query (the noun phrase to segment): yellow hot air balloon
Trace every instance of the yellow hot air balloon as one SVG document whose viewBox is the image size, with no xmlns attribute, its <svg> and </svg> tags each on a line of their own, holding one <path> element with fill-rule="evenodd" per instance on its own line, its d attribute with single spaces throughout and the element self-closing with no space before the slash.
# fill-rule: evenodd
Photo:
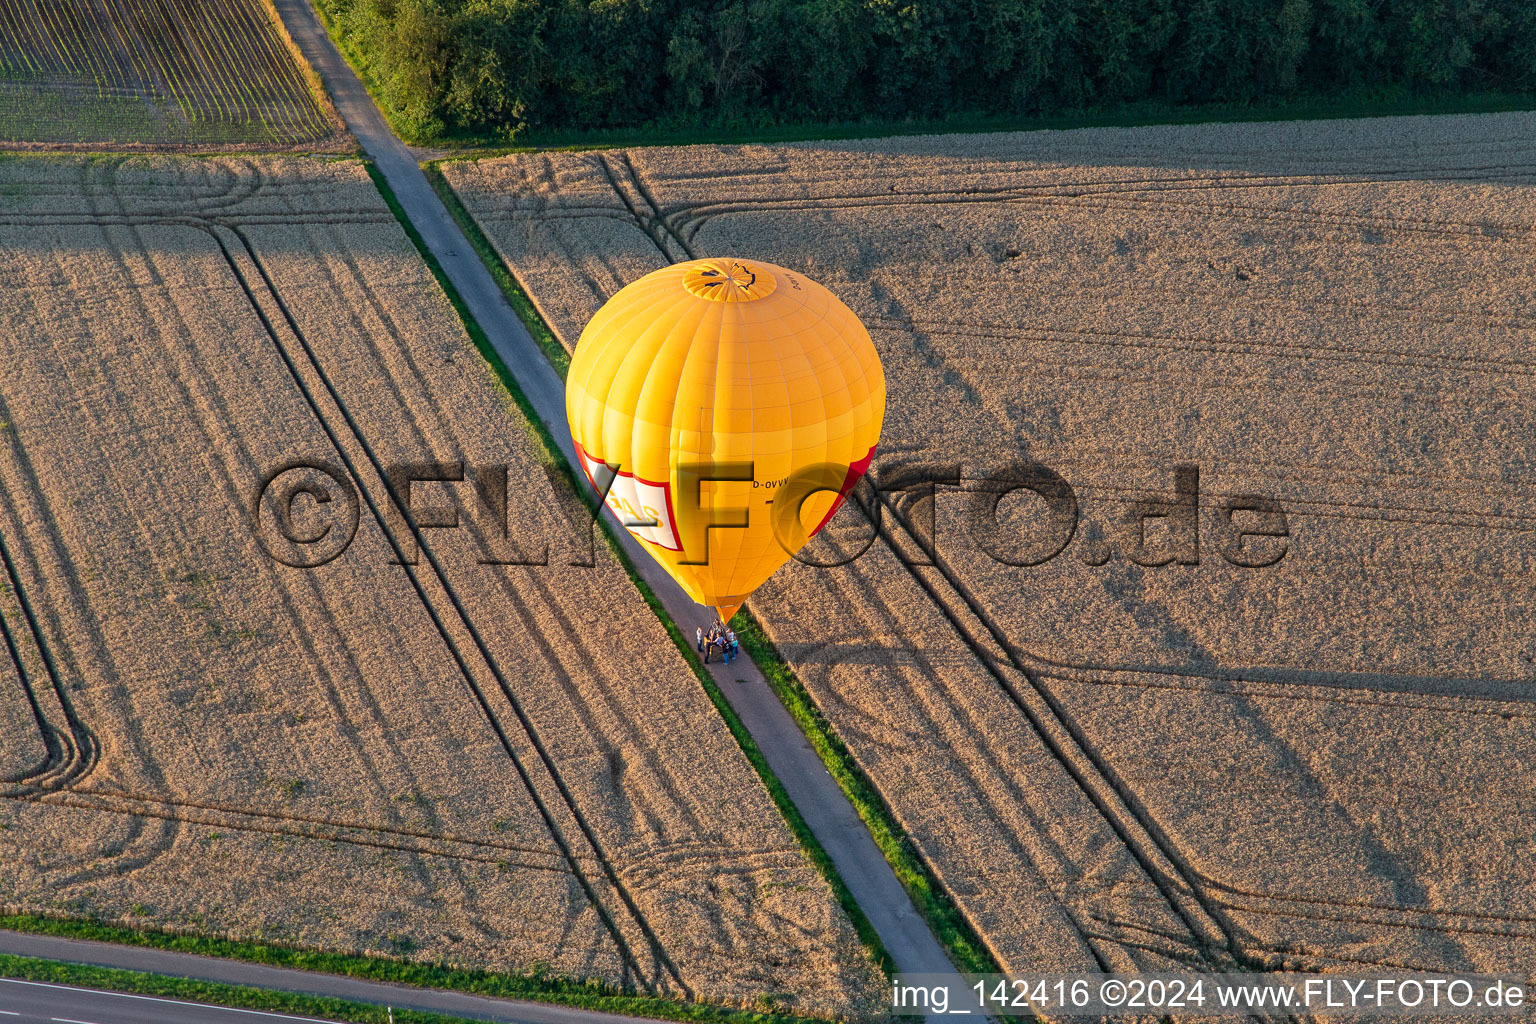
<svg viewBox="0 0 1536 1024">
<path fill-rule="evenodd" d="M 715 606 L 726 622 L 743 601 L 825 524 L 870 465 L 884 418 L 885 384 L 879 356 L 859 319 L 833 293 L 798 273 L 756 260 L 708 259 L 681 263 L 650 273 L 620 290 L 593 316 L 578 342 L 567 377 L 566 412 L 583 469 L 618 517 L 697 603 Z"/>
</svg>

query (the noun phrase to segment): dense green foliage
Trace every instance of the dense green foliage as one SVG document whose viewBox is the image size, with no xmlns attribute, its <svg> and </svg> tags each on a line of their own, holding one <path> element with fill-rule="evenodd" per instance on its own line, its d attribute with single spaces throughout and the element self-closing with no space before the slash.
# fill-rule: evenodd
<svg viewBox="0 0 1536 1024">
<path fill-rule="evenodd" d="M 1303 96 L 1427 91 L 1536 92 L 1536 5 L 1519 0 L 1030 0 L 603 0 L 319 0 L 329 23 L 402 131 L 416 138 L 608 129 L 635 126 L 755 128 L 790 123 L 943 118 L 958 115 L 1050 116 L 1149 101 L 1168 105 L 1270 103 Z"/>
</svg>

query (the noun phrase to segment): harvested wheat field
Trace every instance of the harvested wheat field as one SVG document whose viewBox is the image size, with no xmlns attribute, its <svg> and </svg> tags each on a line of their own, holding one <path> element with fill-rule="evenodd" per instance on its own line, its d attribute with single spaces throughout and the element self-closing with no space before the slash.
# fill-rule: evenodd
<svg viewBox="0 0 1536 1024">
<path fill-rule="evenodd" d="M 1220 125 L 532 155 L 443 165 L 445 173 L 568 347 L 592 312 L 621 285 L 668 261 L 707 255 L 748 256 L 802 269 L 836 291 L 870 326 L 891 393 L 877 476 L 937 465 L 960 482 L 882 497 L 885 536 L 845 567 L 785 569 L 750 604 L 1005 970 L 1245 965 L 1528 970 L 1536 963 L 1536 784 L 1536 680 L 1531 403 L 1536 282 L 1536 115 L 1503 114 L 1284 124 Z M 1016 489 L 998 503 L 996 530 L 972 513 L 987 475 L 1024 459 L 1053 470 L 1076 495 L 1076 529 L 1059 483 L 1053 521 L 1044 499 Z M 871 532 L 852 504 L 808 558 L 858 550 Z"/>
<path fill-rule="evenodd" d="M 353 148 L 343 126 L 327 100 L 311 84 L 308 70 L 296 57 L 285 32 L 264 0 L 0 0 L 0 147 L 36 148 L 336 150 Z"/>
<path fill-rule="evenodd" d="M 358 162 L 285 159 L 15 158 L 0 166 L 0 556 L 4 572 L 0 674 L 0 905 L 517 972 L 536 969 L 746 1005 L 771 996 L 800 1012 L 862 1017 L 880 1000 L 880 973 L 686 663 L 603 542 L 589 542 L 590 519 L 562 477 L 546 475 L 539 446 Z M 295 459 L 330 468 L 277 486 L 313 488 L 290 503 L 290 539 L 357 533 L 349 548 L 317 568 L 290 568 L 308 557 L 272 531 L 280 490 L 260 502 L 261 533 L 250 515 L 265 476 Z M 397 466 L 463 462 L 463 482 L 402 482 Z M 392 509 L 385 474 L 409 489 L 419 531 Z"/>
</svg>

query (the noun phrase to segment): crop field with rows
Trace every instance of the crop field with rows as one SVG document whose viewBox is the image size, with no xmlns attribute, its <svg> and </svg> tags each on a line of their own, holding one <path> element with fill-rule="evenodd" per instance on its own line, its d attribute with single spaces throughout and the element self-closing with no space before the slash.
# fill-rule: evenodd
<svg viewBox="0 0 1536 1024">
<path fill-rule="evenodd" d="M 251 158 L 18 156 L 0 163 L 0 852 L 0 908 L 517 972 L 542 970 L 655 992 L 837 1016 L 864 1016 L 880 999 L 882 975 L 683 657 L 601 538 L 565 476 L 545 471 L 547 456 L 358 161 Z M 462 465 L 464 479 L 400 484 L 399 468 L 434 461 Z M 282 538 L 325 539 L 333 529 L 345 545 L 328 560 L 298 558 Z M 262 484 L 302 474 L 284 502 Z M 286 507 L 289 529 L 267 529 Z"/>
<path fill-rule="evenodd" d="M 0 0 L 0 146 L 35 147 L 336 149 L 344 146 L 345 132 L 326 102 L 319 100 L 266 5 L 256 0 Z"/>
<path fill-rule="evenodd" d="M 789 565 L 748 603 L 965 916 L 1007 971 L 1246 967 L 1528 971 L 1536 943 L 1536 716 L 1529 701 L 1536 672 L 1536 466 L 1529 434 L 1536 327 L 1536 115 L 1501 114 L 533 154 L 442 164 L 444 174 L 567 348 L 606 298 L 649 270 L 695 256 L 756 258 L 800 269 L 837 292 L 868 325 L 884 362 L 890 398 L 875 480 L 934 479 L 933 492 L 888 490 L 848 505 L 805 557 L 842 566 Z"/>
</svg>

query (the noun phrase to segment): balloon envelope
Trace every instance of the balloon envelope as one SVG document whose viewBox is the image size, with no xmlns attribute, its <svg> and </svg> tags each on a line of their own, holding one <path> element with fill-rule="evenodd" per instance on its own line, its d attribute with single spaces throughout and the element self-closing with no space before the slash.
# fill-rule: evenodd
<svg viewBox="0 0 1536 1024">
<path fill-rule="evenodd" d="M 871 464 L 883 418 L 886 383 L 871 337 L 851 310 L 826 289 L 794 271 L 755 260 L 707 259 L 680 263 L 651 273 L 620 290 L 593 316 L 578 342 L 567 377 L 567 415 L 583 469 L 618 517 L 697 603 L 718 607 L 723 621 L 824 524 Z"/>
</svg>

